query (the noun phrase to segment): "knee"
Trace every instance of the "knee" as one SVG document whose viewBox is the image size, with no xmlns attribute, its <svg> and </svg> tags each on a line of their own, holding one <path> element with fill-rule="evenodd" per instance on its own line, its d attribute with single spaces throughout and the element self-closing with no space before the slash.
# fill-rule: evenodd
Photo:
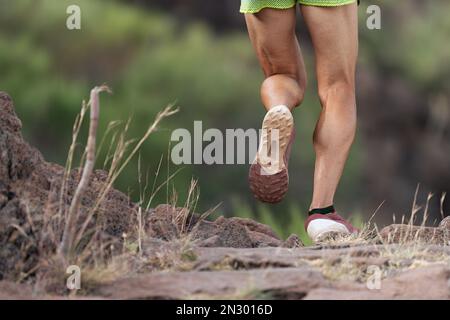
<svg viewBox="0 0 450 320">
<path fill-rule="evenodd" d="M 342 106 L 348 108 L 356 108 L 355 99 L 355 86 L 354 81 L 343 78 L 335 81 L 324 83 L 319 82 L 318 89 L 318 93 L 321 105 L 324 107 L 329 104 L 332 103 L 338 106 Z"/>
</svg>

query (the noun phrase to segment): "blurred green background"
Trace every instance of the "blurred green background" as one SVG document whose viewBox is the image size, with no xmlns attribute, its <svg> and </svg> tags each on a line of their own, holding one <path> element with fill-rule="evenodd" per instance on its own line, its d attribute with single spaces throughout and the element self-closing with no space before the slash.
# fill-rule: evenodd
<svg viewBox="0 0 450 320">
<path fill-rule="evenodd" d="M 141 152 L 142 172 L 150 172 L 149 180 L 151 185 L 159 162 L 164 156 L 158 183 L 179 168 L 167 162 L 171 130 L 184 127 L 192 132 L 194 120 L 203 120 L 203 128 L 258 128 L 264 115 L 264 110 L 259 100 L 259 87 L 263 78 L 246 33 L 243 16 L 238 13 L 239 1 L 163 0 L 131 1 L 95 0 L 0 0 L 0 89 L 9 93 L 15 102 L 17 112 L 23 122 L 25 138 L 42 151 L 47 160 L 64 164 L 71 139 L 72 124 L 83 100 L 87 99 L 91 86 L 107 83 L 115 93 L 101 97 L 101 132 L 105 131 L 109 121 L 131 119 L 130 137 L 142 136 L 158 111 L 172 102 L 180 107 L 180 112 L 163 123 L 159 130 L 144 145 Z M 383 203 L 375 219 L 382 223 L 392 221 L 392 215 L 409 215 L 416 186 L 420 183 L 419 201 L 423 202 L 428 192 L 436 194 L 431 203 L 432 219 L 439 218 L 439 199 L 442 193 L 450 190 L 450 80 L 450 1 L 362 1 L 359 8 L 360 52 L 357 81 L 359 120 L 357 140 L 352 150 L 337 196 L 336 205 L 344 215 L 366 220 Z M 300 232 L 303 214 L 309 205 L 312 188 L 313 153 L 311 137 L 320 108 L 316 92 L 313 52 L 307 30 L 299 13 L 298 32 L 307 67 L 309 85 L 304 103 L 295 113 L 297 138 L 290 164 L 291 184 L 286 200 L 279 205 L 262 205 L 253 200 L 247 185 L 247 165 L 185 165 L 171 182 L 169 190 L 176 189 L 180 205 L 184 202 L 191 177 L 199 179 L 200 195 L 197 211 L 204 211 L 222 202 L 216 214 L 250 216 L 271 224 L 284 236 L 291 232 Z M 139 195 L 137 157 L 118 179 L 116 186 L 138 201 Z M 366 27 L 367 7 L 370 3 L 379 5 L 382 13 L 382 30 L 370 30 Z M 81 30 L 66 29 L 66 7 L 72 4 L 81 6 Z M 163 188 L 157 195 L 154 204 L 167 202 L 167 189 Z M 448 200 L 444 209 L 448 213 Z"/>
</svg>

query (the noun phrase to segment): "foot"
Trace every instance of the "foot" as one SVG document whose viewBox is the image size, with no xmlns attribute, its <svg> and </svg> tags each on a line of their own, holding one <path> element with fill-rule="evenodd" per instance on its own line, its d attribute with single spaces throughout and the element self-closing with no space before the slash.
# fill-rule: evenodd
<svg viewBox="0 0 450 320">
<path fill-rule="evenodd" d="M 250 167 L 249 176 L 249 181 L 250 187 L 255 197 L 261 201 L 271 203 L 277 203 L 283 199 L 288 189 L 289 180 L 288 171 L 288 162 L 291 146 L 293 142 L 295 134 L 293 118 L 291 113 L 288 107 L 282 105 L 271 108 L 267 113 L 263 121 L 260 145 L 255 159 Z M 278 150 L 272 148 L 274 141 L 278 143 Z"/>
<path fill-rule="evenodd" d="M 309 216 L 305 223 L 305 229 L 309 237 L 316 243 L 331 237 L 338 235 L 348 235 L 359 232 L 359 229 L 356 228 L 338 214 L 334 212 L 335 213 L 321 214 L 317 213 Z"/>
</svg>

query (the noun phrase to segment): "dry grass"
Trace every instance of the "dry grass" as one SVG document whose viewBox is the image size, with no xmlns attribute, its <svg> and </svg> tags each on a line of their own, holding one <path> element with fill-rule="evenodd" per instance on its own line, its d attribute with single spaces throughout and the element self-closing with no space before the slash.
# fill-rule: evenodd
<svg viewBox="0 0 450 320">
<path fill-rule="evenodd" d="M 28 273 L 38 272 L 35 286 L 39 292 L 43 287 L 50 288 L 56 283 L 60 284 L 55 290 L 61 290 L 60 285 L 64 283 L 66 266 L 74 264 L 80 266 L 83 270 L 83 284 L 104 281 L 129 272 L 128 265 L 123 258 L 124 252 L 116 251 L 127 242 L 119 239 L 104 236 L 100 223 L 96 223 L 100 205 L 105 199 L 113 184 L 125 168 L 136 155 L 143 144 L 156 130 L 162 120 L 176 113 L 178 109 L 170 105 L 157 114 L 154 120 L 140 139 L 128 139 L 127 135 L 131 120 L 127 121 L 122 128 L 120 122 L 111 122 L 100 144 L 99 149 L 103 148 L 107 140 L 106 135 L 112 135 L 104 163 L 108 174 L 107 178 L 98 195 L 93 207 L 88 210 L 87 214 L 80 214 L 80 201 L 90 180 L 96 159 L 96 130 L 100 114 L 98 92 L 110 90 L 105 86 L 92 89 L 89 102 L 83 101 L 81 110 L 75 121 L 72 132 L 72 142 L 69 149 L 61 186 L 57 193 L 58 202 L 54 200 L 53 192 L 46 205 L 42 222 L 40 241 L 37 245 L 40 256 L 40 263 Z M 81 178 L 70 206 L 65 205 L 67 199 L 68 183 L 72 170 L 78 142 L 78 138 L 86 113 L 91 108 L 90 126 L 88 140 L 85 151 L 81 156 L 80 167 L 84 168 L 80 174 Z M 139 205 L 136 230 L 136 236 L 139 240 L 139 248 L 138 252 L 142 252 L 143 208 Z M 60 248 L 56 253 L 52 248 Z M 158 188 L 151 192 L 158 192 Z"/>
</svg>

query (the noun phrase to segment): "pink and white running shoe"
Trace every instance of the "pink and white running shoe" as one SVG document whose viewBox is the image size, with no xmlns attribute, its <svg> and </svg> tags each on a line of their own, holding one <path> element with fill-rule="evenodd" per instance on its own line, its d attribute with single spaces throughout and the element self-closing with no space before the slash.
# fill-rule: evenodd
<svg viewBox="0 0 450 320">
<path fill-rule="evenodd" d="M 356 228 L 334 211 L 334 208 L 328 207 L 327 209 L 332 209 L 331 213 L 322 214 L 324 213 L 314 213 L 314 209 L 310 214 L 304 225 L 306 231 L 309 237 L 316 243 L 327 239 L 328 238 L 341 235 L 348 235 L 359 232 L 359 229 Z"/>
</svg>

